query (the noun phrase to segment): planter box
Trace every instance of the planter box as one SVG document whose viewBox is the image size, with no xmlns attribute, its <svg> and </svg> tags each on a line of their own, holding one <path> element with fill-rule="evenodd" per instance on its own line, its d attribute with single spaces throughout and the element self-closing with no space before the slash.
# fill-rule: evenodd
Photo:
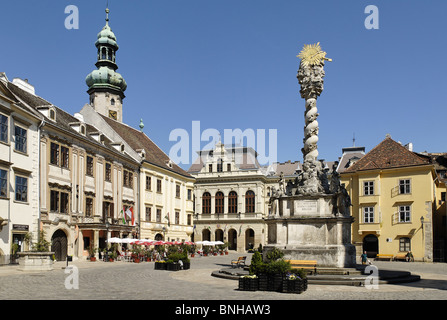
<svg viewBox="0 0 447 320">
<path fill-rule="evenodd" d="M 183 262 L 183 270 L 187 270 L 190 269 L 190 262 Z"/>
<path fill-rule="evenodd" d="M 180 264 L 178 263 L 166 263 L 167 267 L 167 270 L 170 271 L 179 271 L 180 269 Z"/>
<path fill-rule="evenodd" d="M 268 275 L 263 273 L 262 274 L 258 274 L 258 289 L 262 291 L 267 291 L 268 289 Z"/>
<path fill-rule="evenodd" d="M 268 286 L 267 290 L 270 291 L 282 292 L 283 278 L 283 274 L 269 274 L 268 277 Z"/>
<path fill-rule="evenodd" d="M 259 286 L 258 283 L 258 278 L 246 278 L 243 277 L 239 278 L 239 290 L 244 291 L 254 291 L 258 290 Z"/>
<path fill-rule="evenodd" d="M 290 280 L 284 279 L 283 282 L 282 288 L 282 292 L 287 293 L 295 293 L 299 294 L 306 290 L 307 288 L 307 279 L 301 280 L 303 279 Z M 305 283 L 306 281 L 306 285 L 305 287 Z"/>
<path fill-rule="evenodd" d="M 167 263 L 155 262 L 154 266 L 155 270 L 167 270 Z"/>
</svg>

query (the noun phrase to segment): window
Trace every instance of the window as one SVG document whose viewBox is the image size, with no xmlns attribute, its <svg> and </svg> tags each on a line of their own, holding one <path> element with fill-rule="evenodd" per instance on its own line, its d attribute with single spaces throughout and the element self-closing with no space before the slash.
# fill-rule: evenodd
<svg viewBox="0 0 447 320">
<path fill-rule="evenodd" d="M 89 156 L 87 156 L 87 157 L 86 174 L 90 176 L 93 176 L 94 171 L 93 170 L 93 158 Z"/>
<path fill-rule="evenodd" d="M 228 163 L 227 166 L 227 171 L 230 172 L 231 170 L 231 164 Z"/>
<path fill-rule="evenodd" d="M 151 221 L 151 207 L 145 207 L 146 221 Z"/>
<path fill-rule="evenodd" d="M 215 213 L 218 214 L 223 214 L 224 212 L 224 194 L 221 192 L 217 192 L 215 196 Z"/>
<path fill-rule="evenodd" d="M 113 216 L 114 207 L 113 206 L 113 202 L 105 201 L 103 203 L 103 217 L 104 219 L 108 218 L 112 218 Z"/>
<path fill-rule="evenodd" d="M 363 223 L 374 223 L 374 207 L 364 207 L 363 210 Z"/>
<path fill-rule="evenodd" d="M 146 176 L 146 190 L 151 191 L 151 178 L 150 176 Z"/>
<path fill-rule="evenodd" d="M 50 148 L 50 163 L 56 165 L 60 164 L 59 163 L 59 145 L 56 145 L 58 144 L 52 142 Z"/>
<path fill-rule="evenodd" d="M 219 159 L 217 163 L 217 172 L 223 172 L 223 160 L 221 159 Z"/>
<path fill-rule="evenodd" d="M 192 190 L 191 189 L 187 189 L 187 200 L 192 200 Z"/>
<path fill-rule="evenodd" d="M 231 191 L 229 194 L 228 199 L 228 212 L 231 213 L 237 213 L 237 194 L 235 191 Z"/>
<path fill-rule="evenodd" d="M 61 167 L 69 169 L 69 149 L 67 147 L 61 146 Z"/>
<path fill-rule="evenodd" d="M 399 206 L 399 222 L 405 223 L 406 222 L 411 222 L 411 209 L 409 205 L 405 205 L 403 206 Z"/>
<path fill-rule="evenodd" d="M 8 183 L 8 171 L 6 170 L 0 169 L 0 197 L 7 197 Z"/>
<path fill-rule="evenodd" d="M 189 214 L 187 216 L 187 225 L 192 225 L 192 216 L 193 215 Z"/>
<path fill-rule="evenodd" d="M 68 213 L 69 205 L 69 194 L 64 192 L 61 192 L 57 190 L 51 190 L 50 193 L 50 211 L 54 212 L 67 213 Z"/>
<path fill-rule="evenodd" d="M 93 215 L 93 199 L 91 198 L 86 198 L 86 205 L 85 216 L 88 217 L 92 217 Z"/>
<path fill-rule="evenodd" d="M 206 192 L 202 195 L 202 213 L 205 214 L 210 214 L 211 212 L 211 197 L 210 193 Z"/>
<path fill-rule="evenodd" d="M 8 143 L 8 117 L 4 116 L 5 115 L 0 114 L 0 141 Z"/>
<path fill-rule="evenodd" d="M 180 185 L 177 184 L 176 187 L 176 198 L 180 198 Z"/>
<path fill-rule="evenodd" d="M 16 201 L 27 202 L 27 183 L 28 179 L 25 177 L 20 176 L 16 176 L 15 187 L 15 199 Z"/>
<path fill-rule="evenodd" d="M 129 171 L 125 170 L 123 172 L 123 186 L 130 188 L 133 188 L 133 173 Z"/>
<path fill-rule="evenodd" d="M 411 251 L 411 243 L 410 238 L 406 237 L 403 237 L 399 239 L 399 251 L 404 252 Z"/>
<path fill-rule="evenodd" d="M 411 186 L 410 188 L 411 183 L 410 179 L 401 179 L 403 180 L 399 180 L 399 193 L 402 194 L 410 194 L 411 192 Z"/>
<path fill-rule="evenodd" d="M 157 209 L 156 216 L 156 222 L 161 222 L 161 209 Z"/>
<path fill-rule="evenodd" d="M 162 183 L 161 179 L 157 179 L 157 192 L 160 193 L 162 192 Z"/>
<path fill-rule="evenodd" d="M 105 180 L 110 182 L 111 180 L 111 165 L 110 163 L 106 163 L 105 166 Z"/>
<path fill-rule="evenodd" d="M 209 164 L 209 172 L 213 172 L 213 165 L 211 164 Z"/>
<path fill-rule="evenodd" d="M 254 213 L 255 211 L 255 193 L 251 190 L 249 190 L 246 192 L 245 199 L 246 213 Z"/>
<path fill-rule="evenodd" d="M 175 212 L 175 224 L 178 225 L 180 224 L 180 214 L 179 212 Z"/>
<path fill-rule="evenodd" d="M 21 152 L 26 153 L 27 151 L 27 130 L 16 125 L 15 128 L 15 150 Z"/>
<path fill-rule="evenodd" d="M 366 181 L 363 183 L 364 189 L 364 195 L 374 195 L 374 181 Z"/>
</svg>

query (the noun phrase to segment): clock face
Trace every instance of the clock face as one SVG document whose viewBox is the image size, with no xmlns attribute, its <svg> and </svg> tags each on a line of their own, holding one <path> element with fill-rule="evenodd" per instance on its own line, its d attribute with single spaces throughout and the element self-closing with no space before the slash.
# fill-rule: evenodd
<svg viewBox="0 0 447 320">
<path fill-rule="evenodd" d="M 115 111 L 111 111 L 110 109 L 109 113 L 109 117 L 115 120 L 117 120 L 117 112 Z"/>
</svg>

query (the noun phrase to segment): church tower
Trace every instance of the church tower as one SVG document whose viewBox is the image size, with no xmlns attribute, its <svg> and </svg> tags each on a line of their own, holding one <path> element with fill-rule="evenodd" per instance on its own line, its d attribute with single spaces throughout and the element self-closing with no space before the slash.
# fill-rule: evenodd
<svg viewBox="0 0 447 320">
<path fill-rule="evenodd" d="M 119 68 L 116 63 L 116 53 L 119 47 L 116 41 L 116 37 L 109 25 L 109 10 L 107 7 L 106 12 L 106 24 L 98 34 L 95 44 L 97 48 L 97 60 L 96 64 L 97 69 L 92 71 L 85 79 L 88 88 L 87 92 L 90 97 L 90 104 L 97 112 L 120 122 L 123 122 L 122 107 L 122 102 L 125 97 L 124 92 L 128 86 L 123 77 L 115 71 Z"/>
</svg>

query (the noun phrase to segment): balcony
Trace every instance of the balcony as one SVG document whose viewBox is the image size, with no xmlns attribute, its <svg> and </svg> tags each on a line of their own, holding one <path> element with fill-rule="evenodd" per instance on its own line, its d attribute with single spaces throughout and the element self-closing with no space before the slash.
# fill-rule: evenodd
<svg viewBox="0 0 447 320">
<path fill-rule="evenodd" d="M 372 232 L 378 235 L 379 235 L 381 230 L 380 223 L 360 223 L 359 226 L 358 232 L 360 235 L 364 233 L 370 233 Z"/>
</svg>

